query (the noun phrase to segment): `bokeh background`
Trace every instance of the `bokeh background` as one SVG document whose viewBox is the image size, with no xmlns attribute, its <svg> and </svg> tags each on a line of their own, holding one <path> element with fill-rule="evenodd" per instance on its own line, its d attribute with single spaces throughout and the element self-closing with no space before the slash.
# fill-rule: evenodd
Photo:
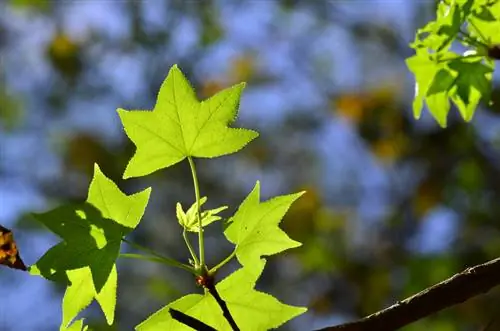
<svg viewBox="0 0 500 331">
<path fill-rule="evenodd" d="M 281 224 L 293 239 L 303 242 L 302 247 L 271 258 L 257 288 L 271 293 L 286 303 L 310 307 L 307 313 L 284 326 L 282 330 L 309 330 L 356 319 L 380 309 L 470 266 L 497 257 L 500 251 L 500 105 L 480 109 L 471 124 L 461 122 L 453 109 L 447 130 L 440 129 L 427 113 L 417 122 L 412 117 L 413 78 L 404 65 L 404 59 L 413 54 L 406 44 L 412 40 L 416 29 L 434 17 L 435 1 L 377 0 L 340 1 L 260 0 L 249 1 L 1 0 L 0 9 L 0 224 L 13 229 L 25 262 L 32 265 L 57 240 L 30 217 L 28 212 L 45 210 L 67 202 L 85 200 L 94 162 L 128 194 L 152 185 L 153 194 L 142 222 L 130 239 L 183 261 L 188 257 L 175 216 L 175 203 L 180 200 L 185 206 L 193 202 L 191 175 L 186 162 L 143 178 L 124 181 L 120 177 L 135 148 L 124 133 L 115 108 L 152 109 L 160 85 L 172 65 L 177 63 L 190 79 L 202 99 L 237 82 L 247 81 L 237 125 L 258 130 L 262 136 L 239 153 L 213 160 L 198 160 L 202 194 L 209 197 L 208 206 L 231 205 L 223 215 L 228 218 L 258 180 L 262 182 L 263 198 L 307 189 Z M 198 288 L 186 273 L 146 262 L 129 260 L 120 262 L 117 323 L 109 328 L 95 305 L 84 314 L 97 330 L 128 330 L 167 303 Z M 0 268 L 0 331 L 57 330 L 61 315 L 62 288 L 43 279 L 5 268 Z M 500 313 L 500 289 L 408 326 L 404 330 L 478 330 Z M 219 243 L 221 224 L 213 224 L 208 231 L 208 262 L 214 265 L 230 253 L 231 245 Z M 500 102 L 500 90 L 494 90 L 493 99 Z"/>
</svg>

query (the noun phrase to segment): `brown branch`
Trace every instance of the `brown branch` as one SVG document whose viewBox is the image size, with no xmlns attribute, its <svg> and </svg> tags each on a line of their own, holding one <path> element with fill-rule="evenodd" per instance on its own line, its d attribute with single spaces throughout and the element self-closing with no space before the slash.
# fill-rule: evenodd
<svg viewBox="0 0 500 331">
<path fill-rule="evenodd" d="M 500 258 L 487 262 L 467 269 L 406 299 L 378 312 L 363 318 L 357 321 L 336 326 L 328 327 L 317 331 L 391 331 L 396 330 L 411 323 L 440 311 L 444 309 L 463 302 L 473 297 L 487 292 L 494 287 L 500 284 Z"/>
</svg>

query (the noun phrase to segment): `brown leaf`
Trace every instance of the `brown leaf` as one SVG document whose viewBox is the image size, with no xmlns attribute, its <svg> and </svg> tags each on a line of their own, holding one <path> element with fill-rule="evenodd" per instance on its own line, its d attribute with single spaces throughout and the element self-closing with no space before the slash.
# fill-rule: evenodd
<svg viewBox="0 0 500 331">
<path fill-rule="evenodd" d="M 16 244 L 13 237 L 12 231 L 0 225 L 0 264 L 4 265 L 11 268 L 18 269 L 25 271 L 28 270 L 20 257 Z"/>
</svg>

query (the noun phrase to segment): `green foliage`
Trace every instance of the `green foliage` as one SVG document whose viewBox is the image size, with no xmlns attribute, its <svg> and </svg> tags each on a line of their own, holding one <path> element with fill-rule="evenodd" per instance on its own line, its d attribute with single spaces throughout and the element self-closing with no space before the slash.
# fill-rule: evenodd
<svg viewBox="0 0 500 331">
<path fill-rule="evenodd" d="M 259 203 L 259 182 L 231 219 L 225 233 L 228 239 L 236 245 L 234 252 L 211 270 L 204 263 L 203 227 L 221 219 L 218 214 L 228 206 L 205 210 L 201 209 L 207 197 L 200 198 L 196 169 L 192 157 L 215 157 L 236 152 L 257 136 L 255 131 L 227 127 L 235 120 L 243 83 L 227 89 L 202 102 L 197 100 L 193 90 L 177 66 L 173 66 L 161 88 L 153 111 L 118 111 L 126 132 L 138 148 L 124 174 L 125 178 L 145 175 L 177 163 L 187 158 L 192 171 L 196 201 L 185 213 L 180 203 L 176 204 L 176 214 L 193 261 L 193 267 L 162 256 L 148 249 L 133 243 L 124 238 L 138 225 L 147 204 L 151 189 L 127 196 L 95 166 L 87 201 L 81 204 L 63 206 L 42 214 L 36 214 L 35 218 L 64 240 L 53 247 L 30 268 L 31 273 L 53 280 L 66 282 L 67 287 L 63 300 L 63 314 L 61 330 L 80 330 L 84 327 L 82 319 L 70 324 L 94 299 L 100 304 L 108 324 L 113 324 L 116 301 L 117 277 L 116 261 L 123 241 L 149 254 L 122 254 L 121 257 L 141 259 L 180 267 L 203 279 L 213 279 L 215 272 L 235 256 L 244 266 L 215 286 L 229 308 L 234 319 L 242 329 L 260 330 L 277 327 L 292 318 L 302 313 L 307 309 L 286 305 L 269 295 L 253 289 L 265 266 L 264 255 L 269 256 L 300 245 L 279 229 L 278 224 L 290 206 L 303 192 L 279 197 Z M 192 294 L 181 298 L 165 307 L 138 326 L 137 330 L 184 330 L 189 328 L 171 318 L 168 308 L 172 307 L 220 330 L 231 330 L 231 325 L 209 290 L 204 295 Z M 199 257 L 194 252 L 185 231 L 197 232 L 199 240 Z M 213 286 L 201 282 L 204 287 Z"/>
<path fill-rule="evenodd" d="M 290 207 L 304 192 L 274 197 L 264 202 L 260 202 L 260 185 L 259 181 L 230 219 L 226 220 L 224 234 L 235 247 L 228 257 L 211 269 L 205 264 L 204 227 L 223 218 L 218 214 L 228 207 L 203 210 L 207 197 L 200 196 L 194 158 L 213 158 L 237 152 L 258 136 L 256 131 L 231 127 L 237 116 L 240 99 L 244 84 L 238 84 L 200 102 L 190 84 L 178 67 L 173 65 L 161 87 L 153 110 L 117 110 L 127 135 L 137 148 L 123 173 L 124 178 L 144 176 L 187 159 L 191 168 L 196 201 L 185 211 L 180 203 L 176 203 L 176 215 L 192 259 L 191 266 L 175 261 L 125 239 L 141 220 L 149 199 L 151 188 L 129 196 L 125 194 L 95 166 L 93 177 L 86 202 L 63 206 L 42 214 L 34 214 L 35 218 L 63 240 L 47 251 L 30 269 L 31 274 L 62 282 L 67 286 L 62 303 L 62 319 L 60 330 L 88 330 L 82 319 L 74 320 L 94 299 L 99 303 L 108 324 L 114 324 L 118 277 L 116 261 L 119 257 L 139 259 L 176 266 L 192 273 L 205 289 L 204 294 L 189 294 L 167 305 L 138 325 L 135 330 L 187 330 L 191 328 L 174 319 L 170 312 L 171 307 L 220 330 L 232 330 L 228 317 L 223 313 L 221 304 L 214 298 L 211 285 L 217 271 L 236 256 L 240 268 L 215 285 L 239 327 L 244 330 L 261 330 L 275 328 L 305 312 L 306 308 L 286 305 L 270 295 L 256 290 L 255 286 L 266 264 L 265 257 L 302 245 L 279 228 L 279 224 Z M 464 120 L 470 121 L 481 100 L 489 102 L 494 61 L 500 57 L 493 50 L 500 48 L 500 1 L 478 0 L 449 0 L 439 2 L 436 19 L 417 31 L 415 40 L 411 45 L 416 54 L 405 61 L 417 80 L 412 110 L 418 119 L 425 103 L 441 127 L 446 127 L 451 100 Z M 55 66 L 67 73 L 68 66 L 79 71 L 78 45 L 61 32 L 51 43 L 48 54 Z M 147 254 L 120 254 L 122 241 Z M 186 232 L 198 234 L 199 254 L 193 250 Z M 220 31 L 206 29 L 206 40 L 216 40 Z M 40 1 L 11 0 L 12 3 L 34 6 Z M 467 49 L 462 55 L 453 50 L 458 43 Z M 381 271 L 379 276 L 385 279 L 386 271 Z M 473 171 L 470 165 L 461 171 Z M 207 11 L 207 21 L 214 17 Z"/>
<path fill-rule="evenodd" d="M 87 331 L 89 327 L 84 325 L 84 321 L 83 319 L 79 319 L 70 325 L 68 328 L 64 329 L 66 331 Z"/>
<path fill-rule="evenodd" d="M 125 171 L 124 178 L 141 176 L 149 174 L 157 170 L 171 166 L 190 156 L 197 157 L 210 158 L 233 153 L 241 149 L 249 142 L 259 135 L 253 130 L 229 128 L 228 125 L 236 119 L 240 96 L 245 84 L 239 84 L 228 89 L 222 91 L 205 101 L 199 102 L 192 87 L 177 66 L 173 66 L 159 91 L 157 101 L 153 111 L 129 111 L 117 109 L 127 134 L 137 147 L 137 151 L 129 163 Z"/>
<path fill-rule="evenodd" d="M 63 206 L 42 214 L 34 214 L 35 218 L 64 240 L 53 247 L 30 268 L 30 273 L 54 280 L 65 281 L 68 285 L 63 301 L 63 327 L 67 326 L 79 312 L 89 305 L 94 298 L 99 302 L 109 324 L 113 323 L 116 298 L 117 277 L 115 262 L 118 257 L 122 238 L 136 227 L 143 214 L 151 192 L 150 188 L 138 193 L 128 196 L 122 193 L 115 184 L 102 173 L 96 164 L 94 176 L 90 185 L 87 203 Z"/>
<path fill-rule="evenodd" d="M 244 266 L 250 266 L 258 264 L 261 256 L 269 256 L 283 251 L 287 249 L 297 247 L 302 244 L 291 239 L 277 226 L 293 202 L 301 196 L 304 192 L 276 197 L 260 204 L 259 198 L 260 194 L 260 184 L 258 181 L 253 190 L 243 202 L 233 217 L 228 221 L 229 225 L 224 233 L 228 240 L 236 245 L 235 253 L 240 263 Z"/>
<path fill-rule="evenodd" d="M 193 232 L 200 232 L 200 227 L 198 226 L 197 215 L 197 202 L 193 203 L 186 213 L 184 211 L 179 201 L 176 205 L 176 215 L 180 225 L 188 231 Z M 202 228 L 212 223 L 221 219 L 222 218 L 216 214 L 228 208 L 227 206 L 223 206 L 215 209 L 206 210 L 201 213 L 201 220 Z M 207 197 L 203 197 L 200 201 L 200 207 L 207 201 Z"/>
<path fill-rule="evenodd" d="M 238 324 L 244 330 L 266 330 L 278 327 L 285 322 L 305 312 L 306 309 L 283 304 L 270 295 L 255 290 L 254 285 L 262 272 L 265 265 L 265 260 L 260 260 L 250 266 L 241 268 L 217 284 L 216 288 L 227 304 L 231 313 Z M 139 331 L 172 330 L 193 330 L 176 321 L 169 315 L 169 309 L 173 308 L 185 312 L 217 330 L 224 331 L 232 330 L 215 300 L 208 292 L 203 295 L 193 294 L 185 296 L 171 303 L 152 315 L 145 321 L 135 328 Z"/>
<path fill-rule="evenodd" d="M 494 69 L 493 59 L 489 55 L 489 49 L 493 48 L 499 41 L 500 29 L 500 2 L 467 0 L 439 2 L 436 19 L 417 31 L 415 39 L 411 46 L 417 53 L 406 60 L 407 66 L 414 73 L 416 80 L 413 107 L 414 116 L 418 119 L 425 101 L 430 112 L 439 124 L 444 128 L 447 124 L 447 118 L 450 108 L 449 99 L 457 107 L 463 119 L 467 121 L 471 120 L 480 100 L 490 101 L 492 73 Z M 451 50 L 455 42 L 460 44 L 468 49 L 461 55 Z"/>
</svg>

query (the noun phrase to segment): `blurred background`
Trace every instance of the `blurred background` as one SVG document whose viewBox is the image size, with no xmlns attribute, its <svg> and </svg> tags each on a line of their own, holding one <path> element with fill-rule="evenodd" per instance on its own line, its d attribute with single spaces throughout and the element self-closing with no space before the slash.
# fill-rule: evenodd
<svg viewBox="0 0 500 331">
<path fill-rule="evenodd" d="M 304 190 L 308 191 L 292 208 L 281 225 L 293 239 L 303 242 L 303 246 L 270 258 L 258 286 L 286 303 L 310 307 L 307 313 L 283 326 L 282 330 L 309 330 L 349 321 L 376 311 L 470 266 L 498 257 L 500 245 L 500 89 L 493 90 L 495 106 L 478 110 L 472 124 L 464 124 L 452 110 L 448 129 L 440 129 L 427 113 L 417 122 L 411 114 L 414 81 L 403 60 L 414 53 L 407 47 L 417 28 L 434 18 L 435 1 L 373 0 L 344 1 L 256 0 L 251 1 L 4 0 L 0 1 L 0 224 L 13 229 L 25 263 L 32 264 L 59 239 L 47 232 L 29 216 L 29 212 L 46 210 L 64 203 L 85 200 L 94 162 L 128 194 L 152 185 L 153 191 L 145 216 L 130 239 L 184 262 L 188 257 L 175 216 L 175 202 L 188 206 L 194 201 L 190 169 L 186 162 L 146 177 L 124 181 L 120 178 L 135 148 L 125 135 L 115 109 L 152 109 L 160 85 L 172 65 L 177 63 L 194 85 L 200 98 L 207 98 L 219 90 L 246 80 L 237 126 L 257 129 L 262 135 L 239 153 L 213 160 L 197 160 L 202 194 L 208 196 L 208 208 L 225 204 L 232 207 L 222 214 L 228 218 L 260 179 L 264 198 Z M 187 273 L 142 261 L 120 260 L 118 306 L 115 326 L 107 327 L 97 306 L 93 305 L 84 314 L 96 330 L 130 330 L 152 313 L 177 297 L 198 290 Z M 61 300 L 64 289 L 46 280 L 6 268 L 0 268 L 0 331 L 57 330 L 61 317 Z M 403 330 L 478 330 L 500 313 L 500 288 L 407 327 Z M 221 223 L 210 225 L 207 241 L 209 265 L 216 264 L 230 253 L 232 245 L 220 243 Z M 220 276 L 237 267 L 233 262 Z"/>
</svg>

